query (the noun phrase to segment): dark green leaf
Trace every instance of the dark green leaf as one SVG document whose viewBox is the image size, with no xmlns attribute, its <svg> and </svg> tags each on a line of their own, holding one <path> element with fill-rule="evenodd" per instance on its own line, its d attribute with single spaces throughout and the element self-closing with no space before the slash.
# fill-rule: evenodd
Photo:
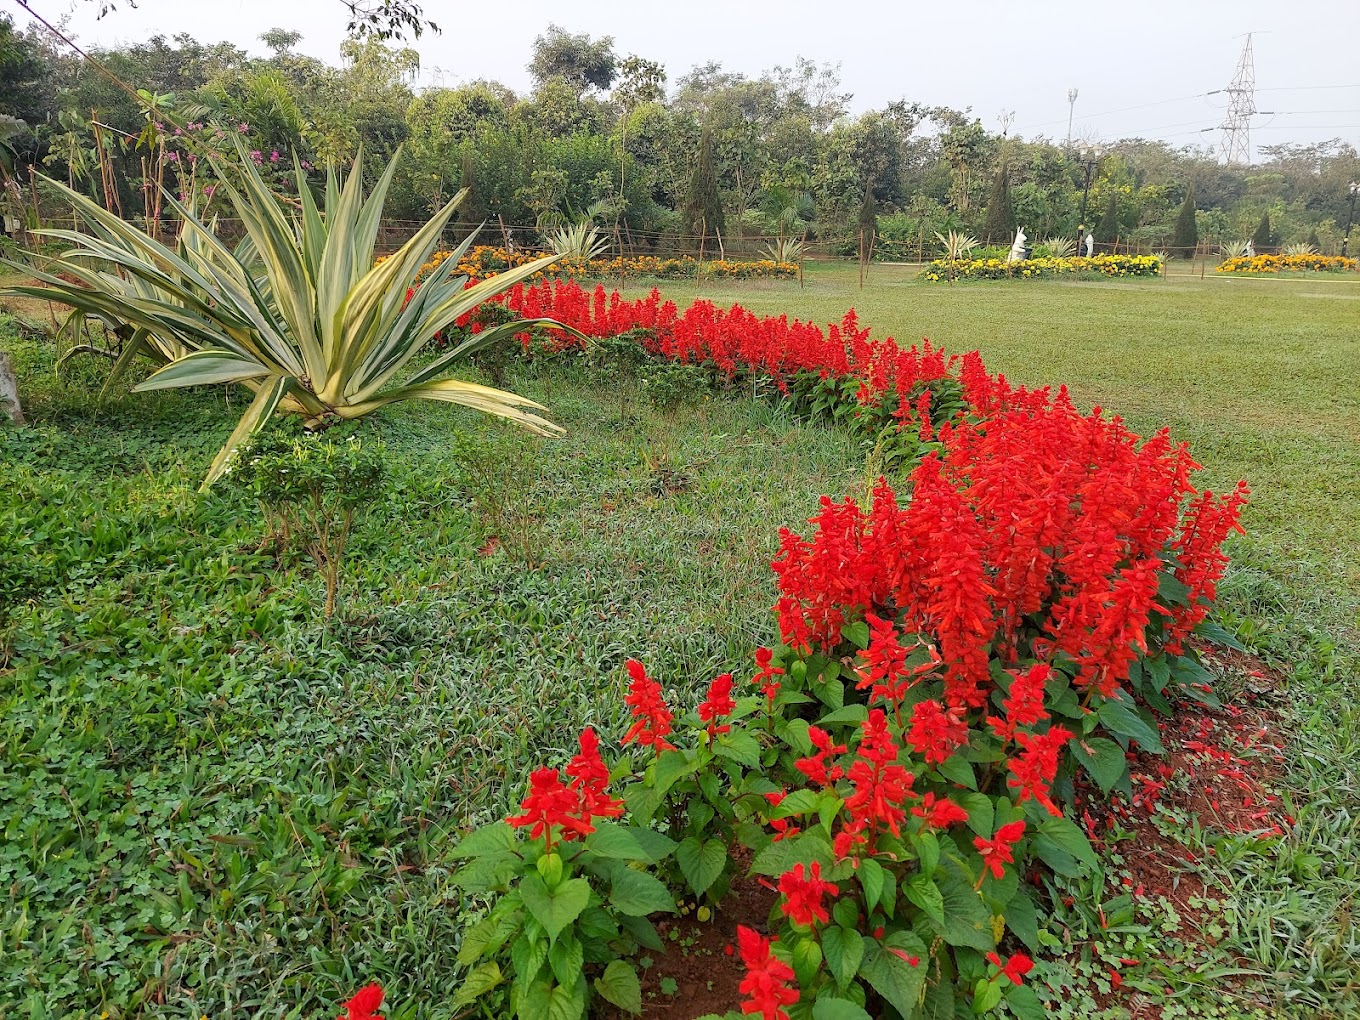
<svg viewBox="0 0 1360 1020">
<path fill-rule="evenodd" d="M 594 986 L 601 996 L 617 1007 L 631 1013 L 640 1013 L 642 1008 L 642 999 L 640 983 L 636 973 L 632 966 L 621 960 L 615 960 L 608 965 L 602 975 L 594 981 Z"/>
<path fill-rule="evenodd" d="M 564 928 L 576 919 L 585 908 L 590 898 L 590 887 L 586 879 L 578 878 L 565 880 L 555 889 L 550 891 L 540 876 L 535 872 L 524 876 L 520 883 L 519 890 L 526 907 L 548 934 L 550 941 L 555 942 L 558 935 Z"/>
</svg>

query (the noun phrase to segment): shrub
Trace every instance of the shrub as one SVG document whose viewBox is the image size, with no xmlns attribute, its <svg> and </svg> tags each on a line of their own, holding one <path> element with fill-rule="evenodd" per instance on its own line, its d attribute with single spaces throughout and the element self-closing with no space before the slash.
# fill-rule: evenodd
<svg viewBox="0 0 1360 1020">
<path fill-rule="evenodd" d="M 958 279 L 968 280 L 1025 279 L 1045 278 L 1063 275 L 1118 276 L 1160 276 L 1162 261 L 1154 256 L 1128 255 L 1097 255 L 1093 257 L 1038 257 L 1011 262 L 999 257 L 960 261 L 934 260 L 922 270 L 921 278 L 928 282 Z"/>
<path fill-rule="evenodd" d="M 226 471 L 235 483 L 249 491 L 258 501 L 265 516 L 267 532 L 285 547 L 296 543 L 309 554 L 324 579 L 326 590 L 324 613 L 328 619 L 334 613 L 345 552 L 356 516 L 381 496 L 387 468 L 382 446 L 351 433 L 343 437 L 277 429 L 258 436 L 241 451 Z"/>
<path fill-rule="evenodd" d="M 1174 250 L 1189 257 L 1198 247 L 1198 235 L 1193 188 L 1187 188 L 1186 194 L 1179 211 L 1175 225 L 1173 243 Z"/>
<path fill-rule="evenodd" d="M 1274 274 L 1282 272 L 1334 272 L 1355 271 L 1360 268 L 1360 260 L 1338 256 L 1330 256 L 1313 253 L 1286 253 L 1281 254 L 1229 255 L 1219 265 L 1216 271 L 1222 273 L 1255 274 Z"/>
<path fill-rule="evenodd" d="M 1274 245 L 1274 237 L 1268 211 L 1262 214 L 1261 220 L 1252 236 L 1251 241 L 1254 251 L 1263 253 Z"/>
</svg>

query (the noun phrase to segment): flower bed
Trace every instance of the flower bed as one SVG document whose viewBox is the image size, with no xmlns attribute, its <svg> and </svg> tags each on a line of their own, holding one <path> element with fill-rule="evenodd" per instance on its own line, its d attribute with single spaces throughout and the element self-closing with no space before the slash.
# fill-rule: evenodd
<svg viewBox="0 0 1360 1020">
<path fill-rule="evenodd" d="M 1010 262 L 996 258 L 961 260 L 951 263 L 944 259 L 935 259 L 922 270 L 922 278 L 930 282 L 947 281 L 953 279 L 971 280 L 1020 279 L 1048 278 L 1065 275 L 1084 274 L 1116 277 L 1159 276 L 1162 270 L 1162 262 L 1156 256 L 1126 255 L 1097 255 L 1093 257 L 1033 258 Z"/>
<path fill-rule="evenodd" d="M 656 356 L 705 366 L 717 375 L 760 374 L 784 384 L 808 376 L 854 388 L 867 407 L 895 392 L 898 432 L 915 432 L 914 465 L 897 491 L 881 478 L 868 505 L 825 497 L 808 535 L 782 530 L 777 556 L 779 647 L 755 649 L 749 673 L 714 677 L 697 707 L 678 706 L 640 661 L 627 662 L 630 726 L 616 755 L 588 728 L 566 768 L 538 768 L 518 814 L 468 834 L 454 850 L 459 888 L 492 904 L 464 936 L 458 959 L 469 972 L 454 1009 L 480 1000 L 516 1015 L 582 1017 L 599 998 L 633 1013 L 643 1006 L 634 955 L 663 947 L 652 921 L 690 901 L 705 913 L 722 903 L 743 861 L 779 893 L 770 917 L 750 917 L 738 933 L 745 1013 L 842 1017 L 980 1014 L 1043 1015 L 1042 1002 L 1026 981 L 1040 953 L 1041 874 L 1078 876 L 1100 866 L 1086 836 L 1069 816 L 1077 788 L 1129 791 L 1128 751 L 1161 752 L 1158 716 L 1169 716 L 1178 697 L 1208 698 L 1209 675 L 1185 641 L 1191 634 L 1223 637 L 1205 618 L 1226 563 L 1222 548 L 1248 495 L 1244 485 L 1222 497 L 1194 488 L 1190 454 L 1161 431 L 1145 441 L 1099 410 L 1081 414 L 1062 391 L 1026 391 L 988 373 L 975 353 L 959 358 L 871 339 L 851 316 L 829 329 L 697 303 L 682 314 L 655 295 L 635 303 L 561 283 L 512 292 L 506 306 L 524 315 L 554 314 L 596 333 L 636 323 Z M 908 383 L 928 394 L 952 388 L 952 409 L 942 420 L 921 416 L 899 390 Z"/>
<path fill-rule="evenodd" d="M 549 276 L 574 278 L 646 276 L 663 278 L 792 279 L 798 276 L 798 264 L 761 260 L 699 260 L 689 256 L 662 259 L 651 255 L 588 260 L 564 258 L 553 266 Z M 467 251 L 458 265 L 457 271 L 474 279 L 481 279 L 533 261 L 544 256 L 548 252 L 533 250 L 508 251 L 496 246 L 476 246 Z M 445 263 L 452 253 L 447 250 L 434 253 L 419 273 L 422 278 Z"/>
<path fill-rule="evenodd" d="M 1360 260 L 1338 256 L 1331 256 L 1316 254 L 1260 254 L 1255 256 L 1228 258 L 1219 264 L 1216 271 L 1220 273 L 1253 274 L 1277 274 L 1281 272 L 1332 272 L 1355 271 L 1360 268 Z"/>
</svg>

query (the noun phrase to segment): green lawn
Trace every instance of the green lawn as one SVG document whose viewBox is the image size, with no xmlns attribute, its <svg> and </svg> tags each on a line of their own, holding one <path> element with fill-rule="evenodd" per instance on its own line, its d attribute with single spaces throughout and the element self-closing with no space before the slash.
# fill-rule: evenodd
<svg viewBox="0 0 1360 1020">
<path fill-rule="evenodd" d="M 356 533 L 337 620 L 320 621 L 321 585 L 303 564 L 263 554 L 253 505 L 226 486 L 201 499 L 193 491 L 242 404 L 219 393 L 128 395 L 97 405 L 98 365 L 54 382 L 51 351 L 0 323 L 0 345 L 15 354 L 33 427 L 0 430 L 0 1017 L 157 1017 L 334 1016 L 336 1000 L 370 978 L 389 986 L 389 1017 L 440 1017 L 460 977 L 452 959 L 468 904 L 448 882 L 451 831 L 504 812 L 535 762 L 561 759 L 584 722 L 616 738 L 622 730 L 623 659 L 638 655 L 684 699 L 772 636 L 770 559 L 779 525 L 797 525 L 814 511 L 818 494 L 862 490 L 863 454 L 844 434 L 799 424 L 767 404 L 717 398 L 663 415 L 629 388 L 579 370 L 520 369 L 511 386 L 548 404 L 570 438 L 546 444 L 448 407 L 397 407 L 375 423 L 393 461 L 391 494 Z M 827 321 L 854 304 L 864 322 L 907 341 L 925 335 L 959 352 L 978 346 L 991 366 L 1026 384 L 1068 383 L 1078 401 L 1122 411 L 1140 431 L 1165 423 L 1192 445 L 1214 485 L 1246 477 L 1257 492 L 1224 596 L 1230 622 L 1265 651 L 1294 664 L 1286 787 L 1300 824 L 1286 839 L 1264 843 L 1187 832 L 1189 846 L 1217 848 L 1227 897 L 1216 947 L 1183 943 L 1168 916 L 1151 916 L 1101 937 L 1140 957 L 1175 945 L 1164 980 L 1177 989 L 1151 1016 L 1248 1016 L 1221 995 L 1216 975 L 1234 969 L 1265 1015 L 1351 1016 L 1360 944 L 1347 918 L 1359 889 L 1355 614 L 1360 593 L 1360 413 L 1356 393 L 1360 279 L 918 285 L 903 268 L 881 266 L 860 293 L 854 267 L 813 267 L 804 290 L 790 284 L 664 285 L 678 303 L 702 296 Z M 1057 1016 L 1094 1016 L 1098 979 L 1078 961 L 1047 969 L 1067 1004 Z"/>
</svg>

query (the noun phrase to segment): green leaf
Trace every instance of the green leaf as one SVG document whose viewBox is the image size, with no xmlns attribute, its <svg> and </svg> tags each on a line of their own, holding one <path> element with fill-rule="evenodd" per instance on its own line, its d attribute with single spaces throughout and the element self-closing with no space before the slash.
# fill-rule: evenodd
<svg viewBox="0 0 1360 1020">
<path fill-rule="evenodd" d="M 590 887 L 586 879 L 578 878 L 565 880 L 555 889 L 550 891 L 541 877 L 535 872 L 524 875 L 520 883 L 519 890 L 526 907 L 549 935 L 550 942 L 554 942 L 562 930 L 576 919 L 589 903 Z"/>
<path fill-rule="evenodd" d="M 1082 863 L 1093 869 L 1100 869 L 1100 863 L 1086 836 L 1077 825 L 1063 817 L 1050 817 L 1039 826 L 1039 833 Z"/>
<path fill-rule="evenodd" d="M 594 981 L 594 987 L 601 996 L 613 1005 L 630 1013 L 640 1013 L 642 1009 L 642 996 L 639 978 L 632 966 L 621 960 L 614 960 L 605 969 L 602 975 Z"/>
<path fill-rule="evenodd" d="M 609 900 L 618 911 L 626 915 L 643 916 L 658 912 L 674 912 L 676 908 L 675 899 L 660 880 L 649 874 L 627 868 L 620 868 L 615 872 Z"/>
<path fill-rule="evenodd" d="M 927 831 L 911 835 L 911 843 L 917 854 L 919 861 L 920 873 L 928 877 L 932 876 L 938 866 L 941 854 L 939 841 L 935 834 Z M 987 807 L 990 813 L 990 800 Z M 991 831 L 989 826 L 987 833 Z"/>
<path fill-rule="evenodd" d="M 450 853 L 450 857 L 455 860 L 480 857 L 495 854 L 515 853 L 517 846 L 514 829 L 505 821 L 499 821 L 474 830 L 456 844 Z"/>
<path fill-rule="evenodd" d="M 862 650 L 867 648 L 870 642 L 870 630 L 867 621 L 860 620 L 842 627 L 842 637 L 855 645 Z"/>
<path fill-rule="evenodd" d="M 967 826 L 978 835 L 988 839 L 992 836 L 995 810 L 992 798 L 985 794 L 972 792 L 957 795 L 955 799 L 968 813 Z"/>
<path fill-rule="evenodd" d="M 872 911 L 880 899 L 884 884 L 884 872 L 882 867 L 874 858 L 866 857 L 860 861 L 858 872 L 859 881 L 863 890 L 867 911 Z"/>
<path fill-rule="evenodd" d="M 923 874 L 917 874 L 912 877 L 903 890 L 908 900 L 921 909 L 938 928 L 942 929 L 946 922 L 943 895 L 933 879 Z"/>
<path fill-rule="evenodd" d="M 1196 626 L 1195 633 L 1212 644 L 1227 648 L 1244 653 L 1248 652 L 1247 647 L 1238 640 L 1236 636 L 1217 623 L 1207 620 Z"/>
<path fill-rule="evenodd" d="M 696 837 L 688 837 L 680 843 L 675 852 L 676 861 L 692 891 L 697 895 L 701 895 L 708 890 L 723 872 L 728 858 L 727 848 L 721 839 L 713 838 L 701 843 Z"/>
<path fill-rule="evenodd" d="M 1125 750 L 1112 740 L 1098 736 L 1085 739 L 1078 738 L 1070 743 L 1073 754 L 1097 783 L 1103 792 L 1108 794 L 1128 769 Z"/>
<path fill-rule="evenodd" d="M 634 916 L 624 915 L 619 917 L 620 926 L 625 930 L 640 947 L 656 951 L 664 951 L 664 945 L 653 924 L 644 916 Z"/>
<path fill-rule="evenodd" d="M 945 778 L 954 783 L 970 790 L 977 790 L 977 780 L 972 764 L 958 754 L 951 756 L 936 766 L 937 771 Z"/>
<path fill-rule="evenodd" d="M 495 961 L 488 961 L 469 972 L 452 1001 L 452 1009 L 457 1010 L 472 1003 L 499 985 L 504 980 L 499 966 Z"/>
<path fill-rule="evenodd" d="M 742 729 L 734 729 L 729 733 L 719 736 L 712 746 L 715 752 L 750 768 L 758 768 L 760 764 L 760 746 L 752 734 Z"/>
<path fill-rule="evenodd" d="M 1150 725 L 1125 704 L 1117 701 L 1108 701 L 1100 706 L 1097 713 L 1102 725 L 1111 732 L 1137 741 L 1145 749 L 1158 755 L 1166 752 L 1154 727 Z"/>
<path fill-rule="evenodd" d="M 536 927 L 533 932 L 525 931 L 511 946 L 510 955 L 515 977 L 516 984 L 522 986 L 526 983 L 534 982 L 548 959 L 549 947 L 544 941 Z"/>
<path fill-rule="evenodd" d="M 653 766 L 650 783 L 644 781 L 644 785 L 649 786 L 659 794 L 664 794 L 677 780 L 694 772 L 697 767 L 697 759 L 678 750 L 668 750 L 663 752 Z"/>
<path fill-rule="evenodd" d="M 812 1014 L 813 1020 L 872 1020 L 869 1014 L 860 1006 L 848 1000 L 823 996 L 813 1003 Z"/>
<path fill-rule="evenodd" d="M 1026 985 L 1013 985 L 1005 991 L 1005 998 L 1012 1014 L 1019 1020 L 1046 1020 L 1048 1014 L 1034 991 Z"/>
<path fill-rule="evenodd" d="M 550 949 L 549 960 L 552 971 L 559 984 L 568 988 L 574 988 L 577 983 L 583 981 L 584 961 L 584 951 L 581 942 L 576 938 L 570 935 L 557 941 Z"/>
<path fill-rule="evenodd" d="M 830 973 L 840 988 L 847 989 L 854 976 L 858 971 L 864 955 L 864 947 L 862 938 L 858 931 L 838 925 L 832 925 L 823 930 L 821 934 L 821 942 L 824 955 Z"/>
<path fill-rule="evenodd" d="M 799 862 L 809 866 L 814 859 L 825 865 L 831 865 L 831 843 L 820 830 L 814 830 L 793 838 L 774 842 L 756 854 L 751 866 L 751 873 L 769 876 L 781 876 Z"/>
<path fill-rule="evenodd" d="M 651 857 L 643 847 L 634 829 L 607 822 L 596 822 L 595 831 L 585 838 L 583 847 L 603 859 L 630 861 L 650 861 Z"/>
<path fill-rule="evenodd" d="M 860 726 L 868 717 L 868 710 L 866 706 L 861 704 L 852 704 L 828 713 L 817 720 L 815 724 L 820 728 L 825 729 L 835 725 Z"/>
<path fill-rule="evenodd" d="M 634 827 L 629 830 L 647 855 L 648 859 L 651 863 L 659 863 L 667 858 L 675 850 L 677 843 L 661 832 L 643 827 Z"/>
<path fill-rule="evenodd" d="M 1023 889 L 1018 889 L 1005 908 L 1004 913 L 1007 928 L 1033 952 L 1038 952 L 1040 948 L 1039 941 L 1037 912 L 1032 901 Z"/>
<path fill-rule="evenodd" d="M 974 987 L 973 1008 L 974 1013 L 979 1015 L 993 1010 L 1001 1001 L 1002 993 L 998 982 L 983 977 L 978 979 Z"/>
<path fill-rule="evenodd" d="M 944 906 L 944 924 L 939 924 L 927 917 L 928 924 L 950 945 L 965 946 L 984 952 L 994 949 L 995 943 L 992 933 L 990 912 L 975 889 L 966 869 L 961 863 L 950 857 L 945 857 L 933 880 L 941 894 Z"/>
<path fill-rule="evenodd" d="M 466 967 L 483 957 L 496 953 L 521 926 L 522 916 L 518 910 L 511 911 L 507 910 L 486 917 L 464 932 L 457 957 L 459 964 Z"/>
<path fill-rule="evenodd" d="M 883 943 L 867 937 L 863 938 L 865 955 L 858 973 L 904 1017 L 912 1016 L 919 1002 L 925 983 L 928 959 L 924 943 L 916 936 L 908 932 L 895 932 Z M 898 953 L 917 958 L 918 964 L 914 967 Z"/>
</svg>

